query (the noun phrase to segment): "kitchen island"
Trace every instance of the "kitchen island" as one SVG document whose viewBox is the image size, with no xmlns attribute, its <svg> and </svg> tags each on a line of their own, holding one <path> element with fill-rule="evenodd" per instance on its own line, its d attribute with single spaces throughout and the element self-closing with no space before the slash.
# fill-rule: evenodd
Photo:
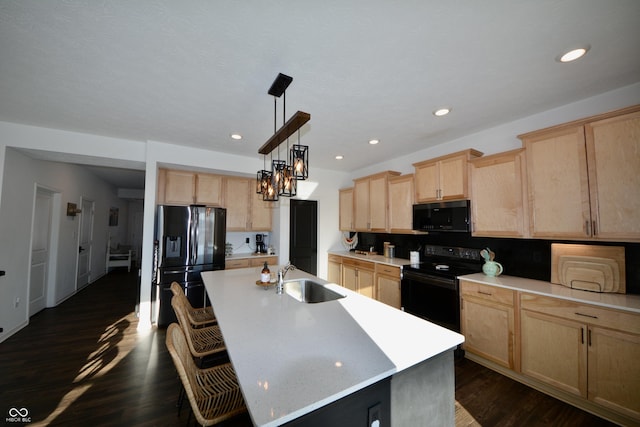
<svg viewBox="0 0 640 427">
<path fill-rule="evenodd" d="M 202 276 L 242 390 L 252 421 L 259 426 L 295 425 L 304 419 L 304 425 L 352 425 L 350 420 L 362 420 L 361 426 L 378 417 L 382 426 L 429 425 L 454 425 L 454 379 L 453 350 L 465 340 L 461 335 L 300 271 L 290 271 L 285 279 L 310 278 L 346 297 L 337 300 L 312 304 L 300 302 L 287 294 L 277 295 L 273 286 L 266 288 L 256 285 L 261 267 L 205 272 Z"/>
</svg>

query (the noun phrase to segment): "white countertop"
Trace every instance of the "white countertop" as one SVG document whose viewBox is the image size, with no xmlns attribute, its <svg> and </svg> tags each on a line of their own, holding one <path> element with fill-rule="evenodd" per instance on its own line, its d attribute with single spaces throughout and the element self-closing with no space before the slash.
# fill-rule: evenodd
<svg viewBox="0 0 640 427">
<path fill-rule="evenodd" d="M 259 277 L 261 267 L 203 272 L 202 277 L 224 337 L 228 352 L 238 377 L 253 423 L 260 426 L 275 426 L 292 420 L 443 352 L 454 348 L 465 340 L 463 336 L 429 322 L 300 271 L 290 271 L 285 280 L 308 277 L 347 297 L 337 300 L 314 304 L 301 303 L 287 294 L 277 295 L 273 286 L 265 289 L 255 284 Z M 278 266 L 269 266 L 274 272 Z"/>
<path fill-rule="evenodd" d="M 560 285 L 548 282 L 517 277 L 511 276 L 501 275 L 497 277 L 491 277 L 481 273 L 461 276 L 458 278 L 470 281 L 500 287 L 563 299 L 580 303 L 586 303 L 604 307 L 622 310 L 636 313 L 640 313 L 640 295 L 609 293 L 600 293 L 573 289 Z"/>
<path fill-rule="evenodd" d="M 387 258 L 382 255 L 356 254 L 355 252 L 347 251 L 328 251 L 329 254 L 338 255 L 340 256 L 353 258 L 361 260 L 385 264 L 394 266 L 399 267 L 410 264 L 410 260 L 401 258 Z"/>
</svg>

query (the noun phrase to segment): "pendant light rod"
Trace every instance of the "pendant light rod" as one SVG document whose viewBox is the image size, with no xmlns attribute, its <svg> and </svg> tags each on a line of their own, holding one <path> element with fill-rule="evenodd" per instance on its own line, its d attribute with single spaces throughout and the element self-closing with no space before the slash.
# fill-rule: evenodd
<svg viewBox="0 0 640 427">
<path fill-rule="evenodd" d="M 259 154 L 267 154 L 274 150 L 278 146 L 306 123 L 310 120 L 310 114 L 302 111 L 298 111 L 271 137 L 267 141 L 258 151 Z"/>
</svg>

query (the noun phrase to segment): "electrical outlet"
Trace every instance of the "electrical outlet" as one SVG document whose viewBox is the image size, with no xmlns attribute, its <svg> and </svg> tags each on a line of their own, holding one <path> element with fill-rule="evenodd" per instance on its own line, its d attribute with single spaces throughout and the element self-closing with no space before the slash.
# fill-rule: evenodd
<svg viewBox="0 0 640 427">
<path fill-rule="evenodd" d="M 378 403 L 373 406 L 369 408 L 368 409 L 368 422 L 367 426 L 372 427 L 379 427 L 381 423 L 380 418 L 381 409 L 381 405 L 382 404 Z"/>
<path fill-rule="evenodd" d="M 16 309 L 19 305 L 20 299 L 18 296 L 15 300 L 14 306 Z"/>
<path fill-rule="evenodd" d="M 248 236 L 245 240 L 245 243 L 248 244 L 250 243 L 250 239 Z"/>
</svg>

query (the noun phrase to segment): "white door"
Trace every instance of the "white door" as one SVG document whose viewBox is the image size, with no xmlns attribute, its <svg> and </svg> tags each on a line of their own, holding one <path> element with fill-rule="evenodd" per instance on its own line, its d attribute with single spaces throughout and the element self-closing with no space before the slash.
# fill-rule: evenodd
<svg viewBox="0 0 640 427">
<path fill-rule="evenodd" d="M 76 289 L 80 289 L 88 284 L 90 280 L 91 270 L 92 240 L 94 216 L 94 201 L 83 199 L 81 204 L 80 223 L 78 263 L 77 280 Z"/>
<path fill-rule="evenodd" d="M 53 198 L 51 192 L 38 188 L 36 192 L 36 196 L 31 241 L 31 256 L 29 292 L 29 315 L 32 316 L 46 307 L 46 303 L 49 261 L 49 253 L 51 229 L 52 204 Z"/>
</svg>

